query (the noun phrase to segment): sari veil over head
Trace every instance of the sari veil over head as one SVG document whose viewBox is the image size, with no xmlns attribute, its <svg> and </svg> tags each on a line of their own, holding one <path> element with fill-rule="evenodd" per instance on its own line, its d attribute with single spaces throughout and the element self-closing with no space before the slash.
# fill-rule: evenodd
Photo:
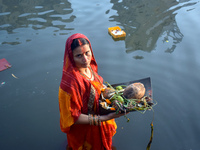
<svg viewBox="0 0 200 150">
<path fill-rule="evenodd" d="M 89 43 L 89 44 L 92 54 L 91 64 L 90 64 L 92 68 L 95 72 L 97 72 L 97 68 L 98 68 L 96 61 L 94 57 L 93 52 L 90 41 L 89 40 L 85 35 L 78 33 L 72 35 L 67 39 L 66 43 L 65 50 L 64 58 L 63 69 L 64 72 L 68 71 L 66 72 L 72 72 L 70 71 L 76 70 L 75 63 L 73 59 L 73 54 L 71 49 L 71 45 L 74 39 L 82 38 L 86 39 Z"/>
<path fill-rule="evenodd" d="M 72 35 L 67 39 L 65 49 L 63 67 L 63 72 L 61 82 L 60 84 L 59 96 L 63 95 L 60 91 L 64 92 L 65 93 L 72 99 L 70 102 L 70 109 L 68 113 L 72 113 L 72 117 L 74 117 L 69 119 L 74 121 L 68 126 L 71 126 L 78 118 L 81 113 L 81 107 L 83 107 L 84 103 L 83 105 L 83 101 L 88 101 L 87 98 L 88 98 L 90 93 L 86 91 L 90 91 L 91 85 L 90 83 L 81 76 L 79 71 L 76 67 L 75 63 L 73 59 L 73 53 L 71 47 L 71 45 L 74 39 L 83 38 L 85 38 L 89 43 L 90 48 L 91 50 L 92 56 L 90 65 L 93 71 L 97 74 L 97 64 L 95 59 L 93 53 L 90 41 L 89 40 L 85 35 L 78 33 Z M 60 128 L 64 130 L 62 127 Z M 87 108 L 84 107 L 86 110 Z M 66 129 L 65 132 L 67 131 Z"/>
<path fill-rule="evenodd" d="M 111 149 L 112 141 L 112 137 L 116 131 L 116 125 L 114 119 L 105 122 L 101 122 L 101 126 L 94 126 L 87 124 L 88 125 L 78 124 L 74 124 L 77 120 L 80 114 L 89 114 L 88 108 L 89 109 L 88 103 L 93 85 L 96 91 L 97 91 L 94 97 L 94 102 L 95 114 L 99 114 L 99 109 L 98 105 L 100 86 L 102 86 L 103 81 L 102 77 L 98 75 L 98 68 L 92 49 L 91 44 L 89 40 L 84 34 L 77 33 L 70 36 L 66 41 L 64 57 L 62 78 L 59 89 L 59 99 L 60 121 L 60 125 L 61 131 L 67 133 L 68 144 L 71 148 L 79 150 L 84 149 L 84 147 L 88 149 L 102 150 L 105 148 L 109 150 Z M 73 59 L 73 53 L 71 47 L 73 40 L 78 38 L 82 38 L 86 39 L 89 43 L 92 55 L 90 66 L 93 73 L 95 77 L 94 81 L 90 81 L 81 75 Z"/>
</svg>

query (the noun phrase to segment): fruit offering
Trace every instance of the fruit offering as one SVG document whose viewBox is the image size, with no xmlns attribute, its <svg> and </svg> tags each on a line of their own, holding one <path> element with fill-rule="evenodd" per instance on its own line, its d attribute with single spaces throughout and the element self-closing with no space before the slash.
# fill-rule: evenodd
<svg viewBox="0 0 200 150">
<path fill-rule="evenodd" d="M 101 114 L 104 114 L 112 112 L 117 112 L 121 111 L 121 112 L 140 111 L 144 112 L 147 110 L 151 110 L 153 106 L 155 106 L 151 97 L 152 96 L 150 92 L 151 92 L 151 87 L 145 87 L 145 85 L 141 82 L 136 82 L 129 84 L 113 86 L 106 82 L 108 86 L 102 90 L 100 104 L 100 108 Z"/>
</svg>

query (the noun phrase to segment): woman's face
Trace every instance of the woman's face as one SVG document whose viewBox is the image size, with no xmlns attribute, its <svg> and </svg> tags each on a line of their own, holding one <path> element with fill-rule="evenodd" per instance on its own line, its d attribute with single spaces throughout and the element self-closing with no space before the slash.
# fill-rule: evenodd
<svg viewBox="0 0 200 150">
<path fill-rule="evenodd" d="M 73 58 L 75 62 L 76 67 L 79 69 L 81 69 L 89 67 L 90 65 L 91 60 L 92 56 L 91 50 L 89 46 L 89 44 L 85 44 L 85 45 L 80 46 L 74 49 L 73 52 Z"/>
</svg>

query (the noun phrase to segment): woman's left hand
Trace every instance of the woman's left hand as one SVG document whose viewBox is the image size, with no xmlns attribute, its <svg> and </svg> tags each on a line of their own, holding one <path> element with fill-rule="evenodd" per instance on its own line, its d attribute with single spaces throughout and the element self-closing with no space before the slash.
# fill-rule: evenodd
<svg viewBox="0 0 200 150">
<path fill-rule="evenodd" d="M 118 112 L 120 113 L 112 112 L 114 113 L 110 113 L 106 115 L 101 116 L 101 121 L 105 121 L 110 120 L 116 118 L 118 118 L 125 115 L 129 113 L 128 111 L 128 113 L 124 113 Z"/>
</svg>

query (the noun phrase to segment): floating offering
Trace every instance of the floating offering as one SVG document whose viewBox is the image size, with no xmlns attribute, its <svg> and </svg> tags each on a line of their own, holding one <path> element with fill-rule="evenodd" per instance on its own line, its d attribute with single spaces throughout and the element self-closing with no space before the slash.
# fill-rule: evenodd
<svg viewBox="0 0 200 150">
<path fill-rule="evenodd" d="M 4 58 L 2 59 L 0 59 L 0 71 L 2 71 L 11 67 L 11 64 Z"/>
<path fill-rule="evenodd" d="M 113 38 L 121 38 L 126 37 L 126 33 L 122 30 L 121 29 L 119 26 L 114 26 L 116 27 L 112 27 L 108 28 L 108 32 L 112 35 Z"/>
<path fill-rule="evenodd" d="M 155 104 L 152 98 L 152 94 L 151 83 L 150 78 L 146 78 L 141 80 L 126 82 L 128 83 L 123 83 L 112 85 L 111 86 L 108 82 L 108 87 L 102 90 L 101 94 L 100 105 L 100 113 L 103 114 L 107 114 L 113 112 L 125 112 L 138 111 L 142 113 L 143 113 L 147 110 L 151 110 L 153 106 L 157 105 Z"/>
</svg>

